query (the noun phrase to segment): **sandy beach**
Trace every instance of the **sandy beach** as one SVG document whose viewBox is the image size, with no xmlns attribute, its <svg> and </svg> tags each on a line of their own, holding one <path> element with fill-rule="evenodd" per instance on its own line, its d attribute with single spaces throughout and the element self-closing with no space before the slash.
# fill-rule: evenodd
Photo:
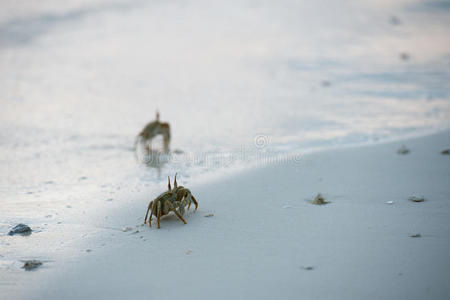
<svg viewBox="0 0 450 300">
<path fill-rule="evenodd" d="M 234 0 L 224 1 L 71 0 L 1 1 L 0 6 L 0 129 L 0 299 L 304 299 L 448 299 L 450 271 L 450 156 L 440 152 L 450 148 L 450 5 L 440 0 L 363 1 L 351 0 L 305 1 Z M 162 218 L 161 229 L 142 224 L 149 202 L 167 190 L 167 177 L 178 174 L 178 183 L 190 189 L 200 206 L 185 213 L 186 225 L 172 213 Z M 27 234 L 8 234 L 17 226 Z M 325 204 L 314 205 L 316 197 Z"/>
<path fill-rule="evenodd" d="M 449 295 L 450 261 L 448 257 L 450 246 L 450 167 L 449 157 L 440 153 L 450 145 L 450 131 L 429 136 L 384 144 L 324 151 L 250 170 L 203 185 L 190 186 L 200 205 L 198 211 L 186 213 L 186 226 L 173 215 L 162 218 L 160 230 L 141 225 L 147 204 L 153 195 L 143 192 L 123 201 L 127 204 L 109 213 L 113 229 L 101 229 L 76 243 L 73 252 L 47 263 L 39 270 L 21 275 L 13 291 L 7 286 L 2 289 L 2 299 L 176 299 L 422 299 L 446 299 Z M 319 191 L 329 204 L 316 206 L 310 202 Z M 404 143 L 411 152 L 401 156 L 396 150 Z M 423 196 L 426 201 L 417 203 L 408 200 L 410 195 Z M 130 226 L 133 230 L 122 232 L 123 226 Z M 32 243 L 23 242 L 25 247 L 33 248 Z"/>
</svg>

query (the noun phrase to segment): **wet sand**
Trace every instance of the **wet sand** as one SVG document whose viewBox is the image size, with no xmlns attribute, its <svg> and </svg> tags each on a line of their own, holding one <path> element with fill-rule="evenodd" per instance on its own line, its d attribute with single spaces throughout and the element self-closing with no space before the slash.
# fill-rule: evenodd
<svg viewBox="0 0 450 300">
<path fill-rule="evenodd" d="M 9 274 L 2 271 L 1 299 L 121 299 L 125 298 L 186 299 L 354 299 L 443 299 L 449 297 L 450 261 L 448 257 L 450 246 L 450 160 L 440 152 L 450 146 L 450 131 L 434 135 L 387 144 L 331 150 L 304 155 L 299 159 L 245 171 L 208 184 L 189 186 L 200 203 L 198 211 L 186 213 L 186 226 L 174 216 L 163 217 L 160 230 L 142 225 L 144 214 L 152 193 L 147 191 L 123 194 L 122 204 L 109 212 L 107 221 L 73 244 L 71 252 L 54 258 L 34 271 L 14 270 L 15 282 L 3 281 Z M 312 201 L 319 191 L 329 204 L 313 206 Z M 32 240 L 20 238 L 21 247 L 33 248 Z M 411 151 L 401 156 L 396 151 L 403 143 Z M 407 199 L 412 195 L 424 196 L 425 201 L 416 203 Z M 96 211 L 100 225 L 106 213 Z M 84 224 L 73 224 L 77 232 Z M 133 227 L 131 231 L 121 231 L 126 226 Z M 19 240 L 10 238 L 11 246 Z"/>
</svg>

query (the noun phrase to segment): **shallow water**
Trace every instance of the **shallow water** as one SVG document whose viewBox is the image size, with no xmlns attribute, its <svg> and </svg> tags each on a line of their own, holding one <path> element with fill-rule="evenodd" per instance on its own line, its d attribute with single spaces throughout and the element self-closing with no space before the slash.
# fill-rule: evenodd
<svg viewBox="0 0 450 300">
<path fill-rule="evenodd" d="M 151 196 L 165 185 L 166 176 L 178 173 L 183 184 L 199 183 L 223 172 L 228 172 L 314 149 L 376 142 L 433 132 L 450 127 L 450 8 L 439 1 L 331 1 L 326 4 L 294 1 L 275 2 L 233 1 L 219 4 L 206 1 L 180 1 L 168 4 L 162 1 L 64 1 L 64 6 L 58 1 L 45 0 L 38 4 L 3 0 L 0 18 L 0 142 L 0 237 L 2 245 L 10 246 L 0 259 L 10 263 L 25 256 L 19 244 L 11 246 L 4 235 L 14 223 L 23 222 L 45 232 L 51 226 L 59 235 L 71 229 L 83 234 L 87 214 L 97 215 L 99 209 L 120 207 L 118 193 L 132 200 L 135 192 L 147 192 Z M 153 120 L 156 109 L 161 112 L 161 118 L 172 125 L 172 149 L 180 152 L 145 166 L 136 162 L 132 149 L 135 136 L 147 122 Z M 92 221 L 99 229 L 107 226 L 104 219 Z M 71 227 L 56 226 L 67 222 L 75 224 Z"/>
</svg>

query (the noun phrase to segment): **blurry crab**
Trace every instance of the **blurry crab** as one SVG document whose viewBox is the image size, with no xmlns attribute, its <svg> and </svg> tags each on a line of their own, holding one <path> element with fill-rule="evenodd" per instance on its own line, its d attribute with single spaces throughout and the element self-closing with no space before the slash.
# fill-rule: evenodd
<svg viewBox="0 0 450 300">
<path fill-rule="evenodd" d="M 186 224 L 186 222 L 183 217 L 184 212 L 187 205 L 189 210 L 192 201 L 195 206 L 196 211 L 198 207 L 198 204 L 195 198 L 191 193 L 189 189 L 177 185 L 176 176 L 178 174 L 175 174 L 174 185 L 174 189 L 171 188 L 170 177 L 168 179 L 168 190 L 160 195 L 155 199 L 149 203 L 147 211 L 145 216 L 144 225 L 147 221 L 148 214 L 150 210 L 149 223 L 150 228 L 151 226 L 152 215 L 155 215 L 157 219 L 157 225 L 160 229 L 160 220 L 161 216 L 169 214 L 170 211 L 173 211 L 177 216 L 182 221 Z"/>
</svg>

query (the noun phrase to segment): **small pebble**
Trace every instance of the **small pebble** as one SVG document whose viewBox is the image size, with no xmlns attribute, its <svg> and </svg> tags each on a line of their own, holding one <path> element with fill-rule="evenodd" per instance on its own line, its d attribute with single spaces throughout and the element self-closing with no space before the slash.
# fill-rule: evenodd
<svg viewBox="0 0 450 300">
<path fill-rule="evenodd" d="M 446 149 L 442 151 L 441 154 L 444 155 L 450 155 L 450 149 Z"/>
<path fill-rule="evenodd" d="M 396 26 L 401 24 L 401 22 L 398 17 L 394 16 L 391 16 L 389 20 L 389 23 L 392 25 Z"/>
<path fill-rule="evenodd" d="M 425 200 L 423 196 L 410 196 L 408 199 L 413 202 L 423 202 Z"/>
<path fill-rule="evenodd" d="M 88 253 L 93 251 L 90 249 L 86 249 L 86 253 L 87 251 Z"/>
<path fill-rule="evenodd" d="M 323 205 L 328 203 L 330 202 L 325 201 L 325 198 L 320 194 L 322 193 L 318 193 L 317 195 L 312 202 L 312 204 L 319 205 Z"/>
<path fill-rule="evenodd" d="M 127 227 L 124 227 L 122 231 L 125 232 L 131 231 L 133 228 L 129 226 L 125 226 Z"/>
<path fill-rule="evenodd" d="M 314 267 L 310 266 L 306 267 L 301 267 L 305 270 L 309 270 L 307 271 L 314 270 Z"/>
<path fill-rule="evenodd" d="M 12 236 L 16 234 L 27 235 L 31 234 L 31 230 L 32 231 L 30 227 L 24 224 L 21 223 L 13 227 L 11 231 L 9 231 L 8 235 Z"/>
<path fill-rule="evenodd" d="M 37 268 L 42 265 L 42 262 L 41 262 L 37 260 L 29 260 L 24 263 L 23 268 L 27 271 L 29 271 Z"/>
<path fill-rule="evenodd" d="M 404 145 L 402 145 L 397 151 L 397 153 L 402 155 L 407 154 L 411 151 Z"/>
<path fill-rule="evenodd" d="M 193 252 L 191 251 L 193 250 L 190 249 L 186 250 L 185 254 L 188 255 L 189 255 Z"/>
<path fill-rule="evenodd" d="M 385 202 L 385 204 L 393 204 L 395 202 L 393 201 L 389 201 Z"/>
<path fill-rule="evenodd" d="M 321 83 L 322 86 L 325 87 L 330 87 L 331 86 L 331 82 L 327 80 L 323 80 Z"/>
<path fill-rule="evenodd" d="M 417 238 L 421 237 L 421 234 L 417 233 L 419 234 L 414 234 L 409 237 L 415 238 Z"/>
<path fill-rule="evenodd" d="M 399 58 L 404 61 L 406 61 L 410 59 L 410 54 L 405 52 L 403 52 L 399 54 Z"/>
<path fill-rule="evenodd" d="M 203 216 L 206 217 L 211 217 L 215 215 L 211 213 L 210 213 Z"/>
</svg>

